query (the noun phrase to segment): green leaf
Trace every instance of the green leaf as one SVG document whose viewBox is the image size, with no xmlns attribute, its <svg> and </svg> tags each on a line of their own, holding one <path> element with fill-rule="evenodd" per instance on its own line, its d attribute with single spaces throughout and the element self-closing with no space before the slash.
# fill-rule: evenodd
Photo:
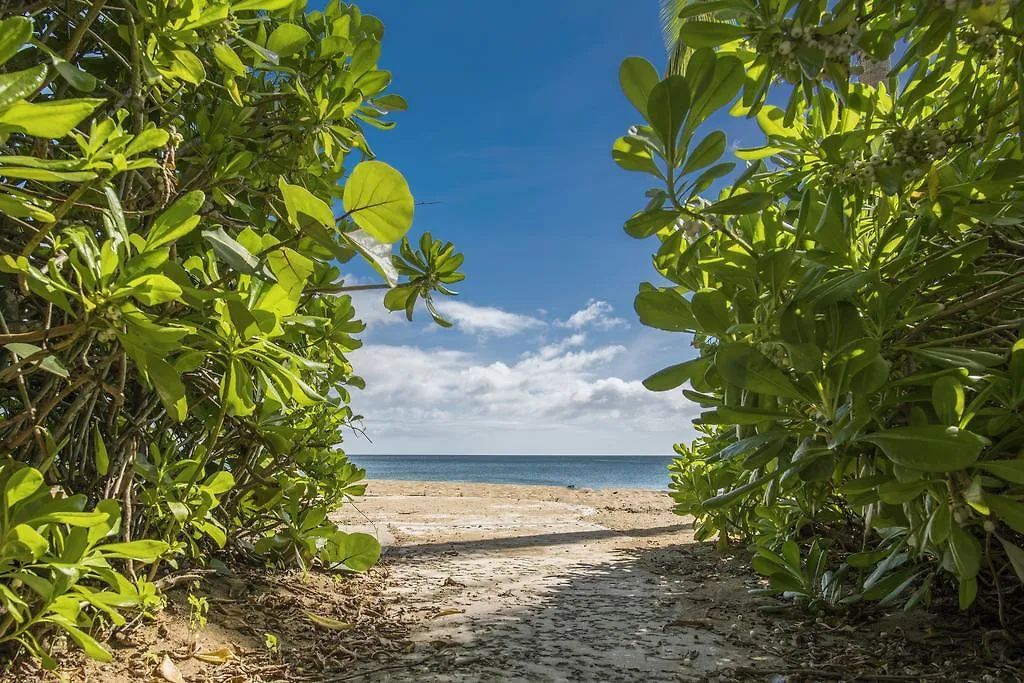
<svg viewBox="0 0 1024 683">
<path fill-rule="evenodd" d="M 658 72 L 650 62 L 640 57 L 629 57 L 622 62 L 619 71 L 619 81 L 623 92 L 637 110 L 646 117 L 649 98 L 652 90 L 659 81 Z"/>
<path fill-rule="evenodd" d="M 993 513 L 1013 530 L 1020 534 L 1024 534 L 1024 504 L 1021 503 L 1007 496 L 986 493 L 984 497 L 985 502 Z"/>
<path fill-rule="evenodd" d="M 692 20 L 683 23 L 680 32 L 679 38 L 686 46 L 694 49 L 715 47 L 738 39 L 747 35 L 748 30 L 738 25 L 702 20 Z"/>
<path fill-rule="evenodd" d="M 93 445 L 95 452 L 95 461 L 97 473 L 102 476 L 107 476 L 109 469 L 109 455 L 104 441 L 100 433 L 98 426 L 93 425 L 92 433 L 93 435 Z"/>
<path fill-rule="evenodd" d="M 651 153 L 639 140 L 629 137 L 621 137 L 616 140 L 613 146 L 612 153 L 613 161 L 624 170 L 644 172 L 662 178 L 663 175 L 655 162 Z"/>
<path fill-rule="evenodd" d="M 58 623 L 89 657 L 97 661 L 108 663 L 113 661 L 113 657 L 110 652 L 103 648 L 99 642 L 85 632 L 69 623 L 65 623 L 62 621 L 56 621 L 53 623 Z"/>
<path fill-rule="evenodd" d="M 31 19 L 23 16 L 14 16 L 0 22 L 0 65 L 2 65 L 12 57 L 31 39 L 33 23 Z"/>
<path fill-rule="evenodd" d="M 366 571 L 375 565 L 380 557 L 381 547 L 377 539 L 366 533 L 347 533 L 339 531 L 330 538 L 333 551 L 330 556 L 331 562 L 340 563 L 355 571 Z"/>
<path fill-rule="evenodd" d="M 171 547 L 163 541 L 149 539 L 135 540 L 137 541 L 104 544 L 96 547 L 98 551 L 108 557 L 134 560 L 145 563 L 153 562 L 165 553 Z"/>
<path fill-rule="evenodd" d="M 67 83 L 77 90 L 84 92 L 92 92 L 97 87 L 97 81 L 95 77 L 71 63 L 59 57 L 54 57 L 52 61 L 56 70 Z"/>
<path fill-rule="evenodd" d="M 720 345 L 715 355 L 715 364 L 719 373 L 728 383 L 745 390 L 767 395 L 783 397 L 799 400 L 806 400 L 800 391 L 790 380 L 783 371 L 777 368 L 773 362 L 756 349 L 746 344 L 737 342 L 727 342 Z"/>
<path fill-rule="evenodd" d="M 288 23 L 280 23 L 269 36 L 266 47 L 280 57 L 288 57 L 302 50 L 310 40 L 310 36 L 306 30 L 296 24 Z"/>
<path fill-rule="evenodd" d="M 647 116 L 652 127 L 664 145 L 670 160 L 675 158 L 676 139 L 688 112 L 690 101 L 690 92 L 684 77 L 677 75 L 671 75 L 654 86 L 651 90 L 647 106 Z"/>
<path fill-rule="evenodd" d="M 45 81 L 47 69 L 45 65 L 38 66 L 15 72 L 0 75 L 0 112 L 15 102 L 35 92 Z"/>
<path fill-rule="evenodd" d="M 682 172 L 686 174 L 710 165 L 719 159 L 726 149 L 727 139 L 725 133 L 721 131 L 714 131 L 704 138 L 687 158 Z"/>
<path fill-rule="evenodd" d="M 914 348 L 910 349 L 913 353 L 929 359 L 940 365 L 948 367 L 964 367 L 974 372 L 984 373 L 987 368 L 998 366 L 1005 362 L 1005 356 L 985 351 L 947 347 L 931 347 L 927 348 Z"/>
<path fill-rule="evenodd" d="M 28 498 L 43 485 L 43 476 L 39 471 L 31 467 L 23 467 L 11 475 L 7 481 L 4 490 L 4 495 L 7 509 L 12 507 L 19 502 Z"/>
<path fill-rule="evenodd" d="M 25 524 L 17 524 L 8 531 L 5 539 L 0 539 L 8 543 L 15 543 L 23 547 L 31 556 L 34 560 L 39 558 L 47 552 L 49 545 L 45 538 L 29 525 Z"/>
<path fill-rule="evenodd" d="M 202 235 L 211 245 L 217 255 L 237 272 L 252 275 L 256 274 L 267 275 L 267 270 L 261 269 L 258 259 L 236 240 L 227 234 L 223 229 L 219 227 L 215 229 L 202 231 Z"/>
<path fill-rule="evenodd" d="M 243 1 L 232 4 L 231 10 L 235 13 L 247 10 L 265 11 L 270 12 L 289 8 L 294 4 L 294 0 L 241 0 Z"/>
<path fill-rule="evenodd" d="M 46 355 L 40 360 L 34 361 L 40 368 L 60 377 L 66 378 L 70 377 L 68 372 L 56 355 Z M 4 345 L 6 348 L 18 357 L 25 358 L 31 357 L 43 349 L 35 345 L 26 343 L 9 343 Z"/>
<path fill-rule="evenodd" d="M 720 291 L 715 289 L 703 289 L 694 293 L 691 299 L 692 310 L 699 326 L 699 332 L 721 338 L 725 336 L 728 329 L 732 324 L 728 301 Z"/>
<path fill-rule="evenodd" d="M 911 469 L 929 472 L 949 472 L 961 470 L 973 464 L 978 458 L 983 448 L 989 443 L 987 439 L 968 431 L 940 425 L 901 427 L 862 436 L 861 440 L 878 446 L 893 463 Z"/>
<path fill-rule="evenodd" d="M 345 184 L 343 194 L 343 204 L 346 212 L 358 226 L 379 242 L 389 244 L 399 241 L 408 231 L 412 225 L 414 212 L 414 201 L 404 177 L 396 170 L 381 161 L 363 161 L 357 165 Z"/>
<path fill-rule="evenodd" d="M 1008 482 L 1019 484 L 1024 484 L 1024 457 L 1012 460 L 984 461 L 975 463 L 975 466 L 983 469 Z"/>
<path fill-rule="evenodd" d="M 177 240 L 191 232 L 200 223 L 200 217 L 195 214 L 203 207 L 206 197 L 203 191 L 194 190 L 181 197 L 155 219 L 147 235 L 146 242 L 142 251 L 147 251 Z"/>
<path fill-rule="evenodd" d="M 219 495 L 228 491 L 235 486 L 235 482 L 234 477 L 230 472 L 222 470 L 211 475 L 205 480 L 202 486 L 213 495 Z"/>
<path fill-rule="evenodd" d="M 701 357 L 665 368 L 643 380 L 643 384 L 649 391 L 661 392 L 675 389 L 691 379 L 695 371 L 703 370 L 708 364 L 708 358 Z"/>
<path fill-rule="evenodd" d="M 690 304 L 677 292 L 673 290 L 663 290 L 659 291 L 641 291 L 634 300 L 634 309 L 644 325 L 668 331 L 690 331 L 696 327 L 696 321 L 693 315 Z"/>
<path fill-rule="evenodd" d="M 221 42 L 213 43 L 212 51 L 216 60 L 224 70 L 232 73 L 237 76 L 246 76 L 246 67 L 235 52 L 227 45 Z"/>
<path fill-rule="evenodd" d="M 998 537 L 1019 580 L 1024 584 L 1024 551 L 1020 547 L 1001 537 Z"/>
<path fill-rule="evenodd" d="M 772 204 L 773 196 L 766 192 L 748 192 L 730 197 L 717 202 L 703 209 L 704 213 L 724 215 L 740 215 L 753 213 L 763 210 Z"/>
<path fill-rule="evenodd" d="M 185 387 L 179 375 L 172 365 L 163 359 L 150 354 L 146 359 L 146 369 L 149 377 L 165 409 L 170 417 L 179 422 L 183 421 L 188 411 Z"/>
<path fill-rule="evenodd" d="M 114 292 L 114 296 L 122 296 L 129 295 L 145 305 L 156 305 L 180 299 L 183 292 L 179 285 L 165 275 L 159 274 L 148 274 L 135 278 Z"/>
<path fill-rule="evenodd" d="M 965 406 L 965 394 L 962 384 L 955 376 L 947 375 L 936 380 L 932 387 L 932 402 L 940 421 L 948 425 L 957 425 L 963 413 Z"/>
<path fill-rule="evenodd" d="M 335 225 L 334 215 L 329 204 L 320 199 L 301 186 L 287 184 L 282 177 L 279 181 L 279 188 L 286 205 L 287 214 L 291 223 L 297 227 L 302 228 L 310 221 L 306 219 L 311 219 L 322 227 L 334 229 Z"/>
<path fill-rule="evenodd" d="M 675 211 L 663 209 L 654 209 L 654 210 L 639 212 L 626 221 L 624 229 L 631 237 L 642 239 L 648 237 L 673 224 L 680 215 Z"/>
<path fill-rule="evenodd" d="M 105 100 L 92 98 L 90 99 L 65 99 L 40 103 L 31 103 L 23 101 L 16 102 L 0 114 L 0 124 L 14 127 L 31 136 L 46 138 L 60 138 L 66 135 Z"/>
<path fill-rule="evenodd" d="M 981 549 L 977 539 L 958 524 L 953 524 L 950 530 L 949 543 L 958 577 L 962 581 L 976 577 L 980 569 Z"/>
</svg>

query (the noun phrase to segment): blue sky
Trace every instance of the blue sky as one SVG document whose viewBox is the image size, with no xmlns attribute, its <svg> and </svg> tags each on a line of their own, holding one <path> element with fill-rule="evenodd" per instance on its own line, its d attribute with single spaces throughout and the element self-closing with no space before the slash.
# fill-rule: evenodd
<svg viewBox="0 0 1024 683">
<path fill-rule="evenodd" d="M 622 230 L 622 222 L 643 205 L 648 176 L 622 171 L 610 159 L 611 143 L 639 118 L 618 88 L 618 65 L 625 56 L 644 55 L 661 69 L 665 59 L 655 1 L 532 0 L 504 3 L 437 0 L 430 2 L 361 2 L 362 11 L 378 16 L 387 26 L 380 66 L 394 72 L 393 91 L 407 97 L 411 110 L 398 115 L 394 131 L 369 131 L 376 156 L 403 171 L 418 202 L 413 236 L 425 230 L 454 243 L 467 256 L 459 296 L 443 309 L 457 322 L 453 330 L 434 328 L 423 310 L 411 324 L 382 310 L 379 293 L 357 296 L 357 306 L 368 326 L 364 348 L 352 354 L 352 361 L 369 386 L 352 398 L 372 442 L 350 437 L 345 447 L 352 453 L 670 453 L 672 443 L 691 437 L 695 408 L 680 395 L 650 394 L 638 382 L 656 370 L 693 356 L 689 337 L 643 328 L 635 318 L 631 303 L 639 282 L 657 277 L 649 262 L 657 241 L 633 241 Z M 369 278 L 367 270 L 353 269 L 355 278 Z"/>
</svg>

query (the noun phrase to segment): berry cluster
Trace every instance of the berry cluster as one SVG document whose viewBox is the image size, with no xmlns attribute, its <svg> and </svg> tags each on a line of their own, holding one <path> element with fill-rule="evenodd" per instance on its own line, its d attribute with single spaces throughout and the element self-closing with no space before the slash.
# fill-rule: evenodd
<svg viewBox="0 0 1024 683">
<path fill-rule="evenodd" d="M 836 64 L 846 69 L 851 69 L 851 64 L 861 52 L 857 44 L 861 29 L 859 24 L 855 19 L 839 31 L 827 27 L 832 21 L 832 15 L 825 13 L 820 26 L 808 26 L 797 24 L 791 19 L 785 19 L 776 26 L 768 28 L 761 26 L 748 26 L 761 34 L 757 41 L 757 51 L 773 56 L 773 65 L 784 80 L 796 83 L 801 79 L 801 70 L 798 55 L 801 51 L 811 50 L 821 54 L 826 62 Z"/>
<path fill-rule="evenodd" d="M 929 121 L 913 128 L 896 128 L 888 133 L 878 151 L 869 157 L 851 161 L 833 174 L 833 180 L 838 183 L 866 188 L 874 186 L 878 172 L 899 172 L 901 181 L 906 185 L 923 177 L 933 162 L 946 156 L 950 146 L 963 141 L 959 133 L 953 130 L 941 131 L 935 123 Z"/>
</svg>

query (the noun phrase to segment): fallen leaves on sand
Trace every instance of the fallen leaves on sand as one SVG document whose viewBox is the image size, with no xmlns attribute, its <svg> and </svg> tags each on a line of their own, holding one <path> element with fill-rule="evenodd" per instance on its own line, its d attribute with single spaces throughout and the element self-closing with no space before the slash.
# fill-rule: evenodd
<svg viewBox="0 0 1024 683">
<path fill-rule="evenodd" d="M 209 663 L 218 664 L 224 663 L 233 658 L 234 654 L 230 648 L 225 647 L 214 650 L 194 653 L 192 656 L 196 659 Z"/>
<path fill-rule="evenodd" d="M 165 655 L 157 671 L 160 678 L 171 683 L 185 683 L 185 680 L 177 667 L 169 656 Z"/>
<path fill-rule="evenodd" d="M 321 616 L 303 609 L 303 614 L 317 625 L 332 630 L 350 630 L 356 627 L 353 624 L 332 618 Z"/>
<path fill-rule="evenodd" d="M 464 609 L 446 609 L 440 611 L 433 615 L 428 618 L 435 619 L 447 616 L 464 613 Z"/>
</svg>

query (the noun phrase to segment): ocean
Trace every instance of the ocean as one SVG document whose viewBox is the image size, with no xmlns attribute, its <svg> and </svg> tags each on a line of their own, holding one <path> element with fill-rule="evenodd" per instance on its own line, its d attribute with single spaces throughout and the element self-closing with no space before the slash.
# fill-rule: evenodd
<svg viewBox="0 0 1024 683">
<path fill-rule="evenodd" d="M 667 489 L 669 480 L 667 469 L 672 460 L 672 456 L 549 456 L 515 455 L 352 455 L 349 459 L 358 466 L 365 468 L 369 479 L 394 480 L 414 480 L 567 486 L 583 489 L 627 488 L 661 490 Z"/>
</svg>

